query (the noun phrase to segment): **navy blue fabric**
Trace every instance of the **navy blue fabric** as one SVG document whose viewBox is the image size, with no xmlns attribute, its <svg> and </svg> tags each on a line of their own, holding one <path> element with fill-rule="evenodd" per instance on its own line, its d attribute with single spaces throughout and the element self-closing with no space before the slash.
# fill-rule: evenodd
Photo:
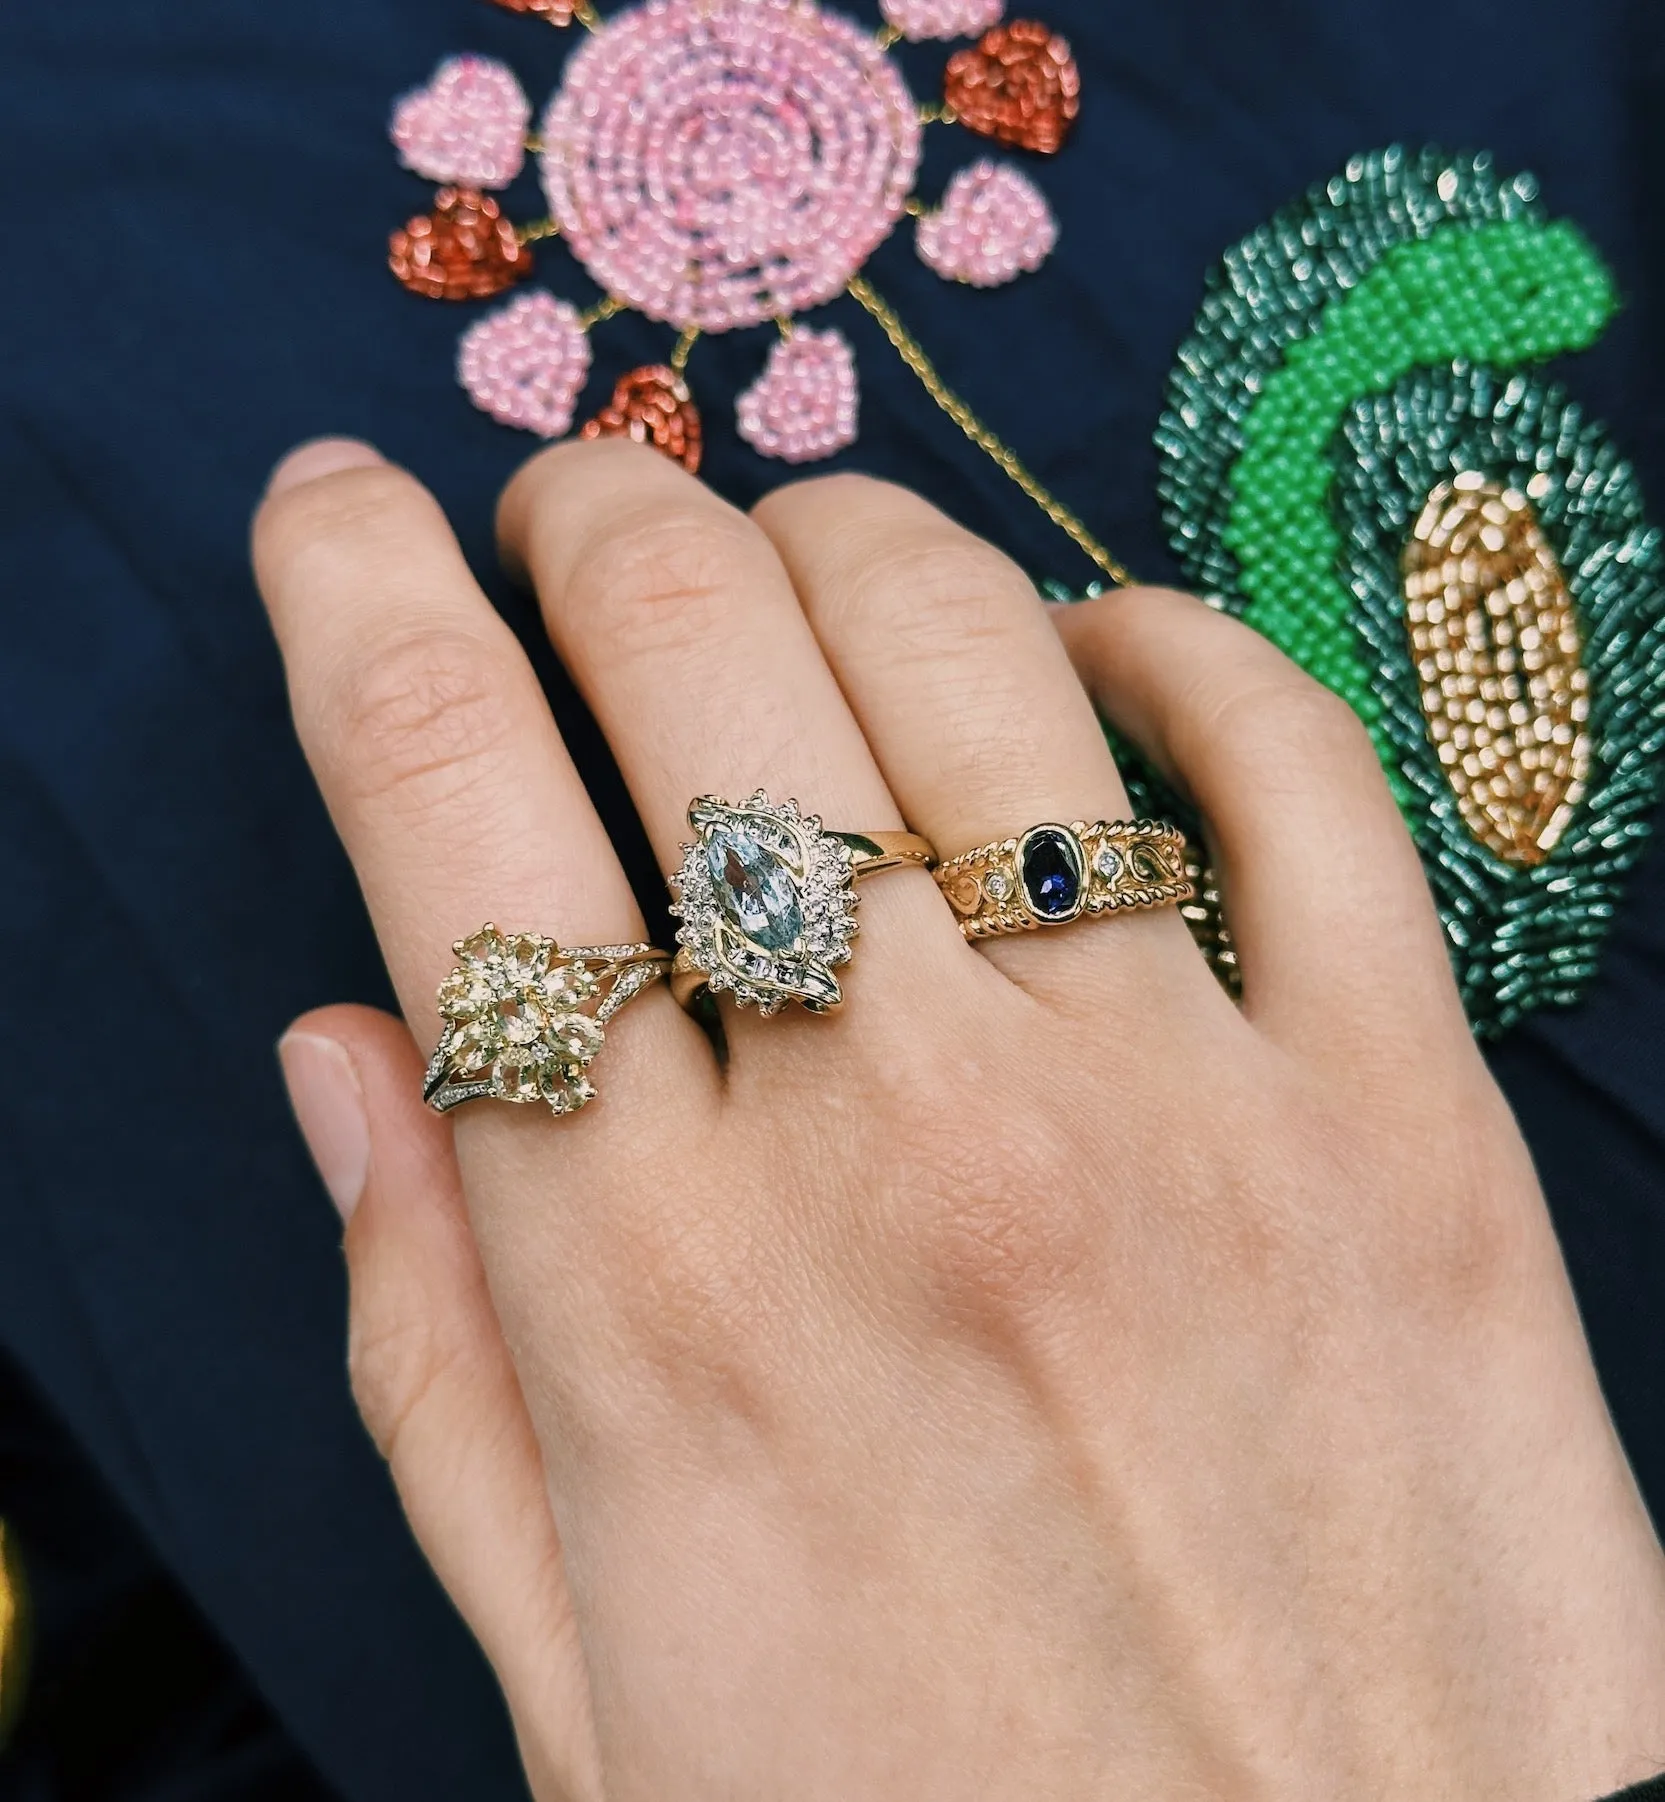
<svg viewBox="0 0 1665 1802">
<path fill-rule="evenodd" d="M 535 650 L 558 711 L 644 880 L 648 869 L 616 777 L 489 553 L 492 497 L 531 443 L 473 413 L 451 381 L 454 342 L 470 312 L 404 295 L 382 267 L 386 232 L 429 200 L 384 141 L 388 101 L 459 48 L 505 56 L 541 101 L 567 49 L 561 34 L 470 0 L 89 0 L 0 10 L 0 163 L 10 178 L 0 291 L 0 811 L 4 1176 L 0 1184 L 0 1341 L 27 1371 L 300 1744 L 349 1802 L 521 1795 L 505 1720 L 482 1663 L 418 1559 L 343 1382 L 343 1289 L 334 1222 L 288 1120 L 270 1047 L 293 1014 L 323 1000 L 388 997 L 355 886 L 290 735 L 277 659 L 246 569 L 245 523 L 272 460 L 307 434 L 362 433 L 434 486 L 486 585 Z M 1564 372 L 1665 502 L 1665 19 L 1654 0 L 1283 0 L 1243 9 L 1208 0 L 1045 0 L 1081 57 L 1086 103 L 1074 142 L 1035 171 L 1062 220 L 1061 249 L 1044 271 L 993 294 L 942 285 L 897 236 L 869 271 L 966 396 L 1141 574 L 1172 577 L 1156 512 L 1151 434 L 1172 353 L 1222 249 L 1352 152 L 1394 140 L 1492 148 L 1503 166 L 1535 169 L 1550 210 L 1578 219 L 1616 269 L 1628 305 L 1602 344 Z M 1665 1508 L 1665 1342 L 1656 1330 L 1665 1260 L 1665 859 L 1652 852 L 1635 878 L 1599 986 L 1579 1012 L 1532 1021 L 1496 1055 L 1542 1164 L 1620 1427 L 1656 1511 Z M 1083 582 L 1093 571 L 939 415 L 849 303 L 828 311 L 858 347 L 864 435 L 840 462 L 911 482 L 1044 574 Z M 734 439 L 728 404 L 766 354 L 767 330 L 700 344 L 690 374 L 708 415 L 710 480 L 747 502 L 784 475 Z M 624 368 L 665 356 L 669 334 L 630 316 L 599 332 L 592 405 Z M 981 146 L 945 129 L 930 133 L 927 192 Z M 581 301 L 595 292 L 558 245 L 538 253 L 550 286 Z M 934 90 L 942 48 L 900 52 L 921 93 Z M 524 177 L 510 211 L 540 210 Z"/>
</svg>

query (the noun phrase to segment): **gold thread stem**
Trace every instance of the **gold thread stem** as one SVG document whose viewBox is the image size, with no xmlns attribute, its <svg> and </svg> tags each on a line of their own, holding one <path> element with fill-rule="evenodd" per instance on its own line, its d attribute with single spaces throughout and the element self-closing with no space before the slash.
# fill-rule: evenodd
<svg viewBox="0 0 1665 1802">
<path fill-rule="evenodd" d="M 580 313 L 579 317 L 581 326 L 586 331 L 626 310 L 626 303 L 613 296 L 608 296 Z"/>
<path fill-rule="evenodd" d="M 881 50 L 888 51 L 901 41 L 903 34 L 900 27 L 893 24 L 887 24 L 878 31 L 875 40 Z"/>
<path fill-rule="evenodd" d="M 864 277 L 858 275 L 849 282 L 848 292 L 869 313 L 931 397 L 970 442 L 987 455 L 1008 478 L 1118 586 L 1132 585 L 1134 577 L 1063 503 L 1050 493 L 1016 456 L 943 381 L 920 344 L 911 335 L 894 310 L 876 292 Z"/>
<path fill-rule="evenodd" d="M 591 0 L 579 0 L 573 10 L 573 17 L 589 31 L 596 32 L 602 28 L 602 22 Z"/>
<path fill-rule="evenodd" d="M 794 333 L 793 321 L 785 315 L 777 315 L 774 322 L 783 341 L 790 341 Z"/>
<path fill-rule="evenodd" d="M 516 228 L 515 235 L 518 243 L 525 245 L 557 237 L 560 233 L 559 224 L 552 219 L 546 218 L 524 224 Z"/>
<path fill-rule="evenodd" d="M 670 359 L 670 366 L 679 376 L 685 372 L 692 349 L 700 334 L 698 327 L 689 327 L 684 330 L 679 337 Z"/>
<path fill-rule="evenodd" d="M 543 140 L 538 133 L 528 133 L 524 140 L 524 148 L 527 154 L 535 156 L 541 155 L 544 150 Z"/>
</svg>

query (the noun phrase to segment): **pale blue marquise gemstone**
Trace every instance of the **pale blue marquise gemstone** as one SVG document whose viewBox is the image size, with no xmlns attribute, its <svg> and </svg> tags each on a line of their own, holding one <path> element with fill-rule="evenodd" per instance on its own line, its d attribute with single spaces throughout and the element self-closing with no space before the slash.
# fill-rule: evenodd
<svg viewBox="0 0 1665 1802">
<path fill-rule="evenodd" d="M 794 948 L 803 933 L 803 917 L 795 881 L 779 857 L 738 826 L 720 825 L 711 829 L 705 841 L 704 853 L 719 905 L 732 926 L 749 941 L 765 951 L 784 952 Z"/>
</svg>

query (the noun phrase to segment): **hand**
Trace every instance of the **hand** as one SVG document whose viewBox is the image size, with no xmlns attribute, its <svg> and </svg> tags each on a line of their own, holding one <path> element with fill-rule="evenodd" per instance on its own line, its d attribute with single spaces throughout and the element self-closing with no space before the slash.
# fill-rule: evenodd
<svg viewBox="0 0 1665 1802">
<path fill-rule="evenodd" d="M 1176 593 L 1132 590 L 1049 616 L 1007 560 L 903 490 L 844 476 L 783 489 L 745 518 L 652 452 L 607 442 L 546 451 L 511 483 L 500 514 L 505 555 L 534 582 L 552 638 L 605 733 L 667 872 L 694 794 L 794 796 L 837 828 L 920 831 L 947 856 L 1045 820 L 1126 816 L 1127 801 L 1086 689 L 1208 819 L 1242 961 L 1242 1011 L 1221 992 L 1171 909 L 969 947 L 928 874 L 892 871 L 863 886 L 862 929 L 837 1016 L 728 1014 L 726 1064 L 661 984 L 616 1019 L 594 1072 L 601 1099 L 572 1120 L 481 1102 L 447 1123 L 417 1095 L 451 942 L 487 919 L 581 943 L 641 936 L 639 908 L 515 640 L 481 596 L 431 498 L 361 445 L 314 445 L 282 468 L 255 526 L 256 564 L 288 666 L 297 728 L 361 880 L 409 1025 L 338 1008 L 301 1021 L 284 1048 L 297 1108 L 349 1223 L 353 1383 L 422 1543 L 501 1674 L 539 1796 L 582 1802 L 1079 1802 L 1088 1797 L 1580 1801 L 1643 1775 L 1665 1750 L 1665 1568 L 1601 1400 L 1545 1208 L 1520 1138 L 1467 1033 L 1417 860 L 1356 720 L 1249 630 Z"/>
</svg>

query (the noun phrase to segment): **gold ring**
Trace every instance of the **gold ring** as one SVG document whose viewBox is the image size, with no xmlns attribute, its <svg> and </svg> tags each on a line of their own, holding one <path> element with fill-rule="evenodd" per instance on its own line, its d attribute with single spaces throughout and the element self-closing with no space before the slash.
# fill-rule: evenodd
<svg viewBox="0 0 1665 1802">
<path fill-rule="evenodd" d="M 0 1520 L 0 1750 L 7 1744 L 20 1712 L 28 1677 L 30 1631 L 27 1586 L 25 1582 L 16 1537 L 5 1521 Z"/>
<path fill-rule="evenodd" d="M 813 1013 L 828 1013 L 842 1004 L 842 991 L 834 969 L 849 961 L 856 931 L 857 881 L 887 869 L 932 866 L 936 854 L 927 840 L 906 832 L 855 833 L 830 831 L 791 800 L 776 806 L 761 789 L 740 807 L 709 796 L 691 802 L 687 816 L 696 840 L 684 846 L 680 871 L 671 880 L 672 910 L 680 919 L 672 992 L 686 1008 L 706 992 L 730 991 L 739 1005 L 754 1005 L 771 1015 L 794 999 Z"/>
<path fill-rule="evenodd" d="M 1187 872 L 1187 841 L 1178 829 L 1161 821 L 1039 824 L 1018 837 L 975 848 L 941 865 L 932 873 L 951 904 L 967 940 L 1034 930 L 1120 909 L 1164 907 L 1193 900 L 1195 891 Z"/>
<path fill-rule="evenodd" d="M 460 962 L 438 989 L 437 1004 L 445 1026 L 424 1080 L 424 1099 L 440 1113 L 469 1101 L 488 1098 L 519 1104 L 544 1101 L 558 1117 L 575 1113 L 596 1096 L 587 1071 L 602 1047 L 606 1024 L 624 1005 L 669 972 L 671 956 L 647 943 L 563 948 L 553 939 L 532 933 L 505 934 L 489 923 L 453 948 Z"/>
</svg>

